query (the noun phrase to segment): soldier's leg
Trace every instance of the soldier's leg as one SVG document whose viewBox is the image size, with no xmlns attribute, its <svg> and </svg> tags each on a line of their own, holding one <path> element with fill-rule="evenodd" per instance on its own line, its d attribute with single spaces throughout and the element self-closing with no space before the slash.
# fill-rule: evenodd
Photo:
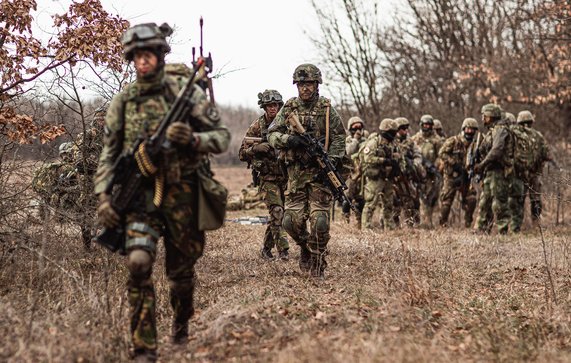
<svg viewBox="0 0 571 363">
<path fill-rule="evenodd" d="M 450 212 L 457 190 L 457 188 L 453 186 L 453 181 L 449 178 L 445 178 L 444 182 L 443 187 L 440 194 L 441 210 L 440 218 L 439 223 L 440 226 L 447 226 Z"/>
<path fill-rule="evenodd" d="M 367 178 L 366 177 L 364 188 L 364 201 L 365 201 L 363 209 L 362 214 L 361 224 L 363 229 L 372 229 L 372 219 L 375 210 L 379 202 L 379 181 Z"/>
<path fill-rule="evenodd" d="M 530 178 L 530 184 L 529 188 L 530 200 L 531 213 L 532 221 L 536 222 L 540 219 L 542 212 L 542 203 L 541 199 L 542 187 L 542 183 L 541 179 L 539 175 L 535 175 Z"/>
<path fill-rule="evenodd" d="M 490 187 L 493 198 L 492 209 L 496 219 L 499 234 L 505 234 L 508 232 L 510 217 L 510 212 L 508 202 L 508 198 L 510 191 L 510 185 L 509 178 L 506 178 L 503 171 L 494 171 L 490 173 L 492 178 Z"/>
<path fill-rule="evenodd" d="M 480 196 L 479 206 L 479 212 L 476 226 L 478 231 L 490 233 L 492 227 L 493 219 L 492 204 L 493 198 L 491 192 L 491 175 L 488 173 L 483 180 L 482 189 Z"/>
<path fill-rule="evenodd" d="M 476 208 L 477 202 L 477 191 L 469 185 L 463 189 L 462 194 L 462 208 L 464 211 L 464 219 L 465 223 L 464 224 L 465 228 L 471 228 L 473 221 L 473 215 Z"/>
<path fill-rule="evenodd" d="M 394 204 L 394 190 L 393 181 L 383 180 L 380 186 L 380 194 L 381 212 L 383 221 L 384 229 L 388 230 L 392 230 L 396 228 L 396 225 L 394 219 L 394 212 L 393 208 Z"/>
<path fill-rule="evenodd" d="M 308 209 L 307 205 L 308 197 L 306 190 L 297 190 L 294 192 L 288 189 L 285 193 L 285 207 L 284 216 L 282 221 L 282 225 L 284 229 L 300 248 L 300 256 L 299 265 L 301 270 L 305 271 L 309 270 L 310 264 L 310 253 L 307 247 L 308 238 L 309 234 L 307 230 Z"/>
<path fill-rule="evenodd" d="M 327 245 L 330 238 L 329 229 L 330 229 L 329 218 L 329 213 L 332 202 L 332 195 L 326 188 L 319 184 L 315 183 L 310 183 L 309 202 L 310 233 L 307 246 L 311 254 L 310 263 L 310 269 L 312 276 L 319 277 L 323 275 L 323 272 L 327 265 L 325 258 L 327 251 Z"/>
<path fill-rule="evenodd" d="M 524 184 L 523 180 L 515 176 L 511 178 L 509 198 L 508 201 L 511 216 L 510 221 L 510 230 L 515 233 L 519 232 L 521 230 L 521 226 L 523 222 L 524 212 L 523 213 L 524 201 L 525 201 L 524 196 L 525 191 Z"/>
<path fill-rule="evenodd" d="M 160 226 L 156 219 L 143 214 L 131 214 L 127 216 L 126 233 L 127 266 L 130 274 L 128 285 L 128 298 L 130 306 L 131 335 L 133 347 L 136 355 L 147 355 L 151 357 L 156 357 L 157 341 L 155 310 L 155 295 L 153 283 L 151 277 L 153 264 L 156 248 L 156 243 L 160 235 Z"/>
<path fill-rule="evenodd" d="M 262 257 L 270 259 L 274 257 L 271 252 L 272 248 L 279 243 L 281 226 L 283 215 L 283 201 L 281 195 L 281 189 L 275 182 L 269 181 L 262 181 L 259 188 L 259 193 L 260 193 L 269 213 L 269 222 L 266 228 L 262 250 Z M 278 250 L 280 249 L 278 244 Z"/>
<path fill-rule="evenodd" d="M 393 201 L 393 219 L 395 226 L 400 227 L 401 223 L 400 224 L 401 219 L 400 219 L 402 211 L 405 209 L 406 202 L 405 201 L 406 197 L 402 195 L 396 195 L 399 194 L 395 192 L 395 195 Z"/>
<path fill-rule="evenodd" d="M 196 187 L 182 182 L 179 186 L 172 186 L 164 200 L 161 209 L 165 223 L 165 248 L 166 256 L 165 261 L 167 276 L 170 282 L 170 302 L 173 310 L 172 335 L 173 342 L 178 344 L 187 342 L 188 332 L 188 322 L 194 313 L 193 300 L 195 276 L 194 271 L 194 266 L 196 262 L 203 254 L 205 239 L 204 232 L 198 231 L 197 213 L 201 213 L 197 209 Z"/>
</svg>

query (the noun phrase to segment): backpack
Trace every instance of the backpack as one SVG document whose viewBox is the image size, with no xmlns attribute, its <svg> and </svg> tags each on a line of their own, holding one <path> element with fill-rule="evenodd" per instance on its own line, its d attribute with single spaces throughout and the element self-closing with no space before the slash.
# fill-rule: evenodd
<svg viewBox="0 0 571 363">
<path fill-rule="evenodd" d="M 516 174 L 520 177 L 525 177 L 535 166 L 539 157 L 537 145 L 535 145 L 533 138 L 526 128 L 520 125 L 510 125 L 508 128 L 513 137 L 514 151 L 514 167 Z"/>
</svg>

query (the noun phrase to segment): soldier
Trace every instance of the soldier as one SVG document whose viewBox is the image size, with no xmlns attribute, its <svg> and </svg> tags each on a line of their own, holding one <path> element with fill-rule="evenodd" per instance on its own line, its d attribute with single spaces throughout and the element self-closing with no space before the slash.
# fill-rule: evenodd
<svg viewBox="0 0 571 363">
<path fill-rule="evenodd" d="M 432 216 L 434 208 L 438 202 L 438 198 L 441 186 L 441 176 L 436 168 L 436 164 L 439 150 L 444 140 L 434 132 L 434 118 L 430 115 L 423 115 L 420 120 L 420 131 L 411 138 L 420 149 L 423 157 L 423 162 L 427 172 L 427 177 L 422 190 L 423 197 L 422 202 L 425 220 L 424 225 L 429 228 L 433 228 Z"/>
<path fill-rule="evenodd" d="M 124 55 L 127 61 L 133 61 L 136 72 L 136 80 L 113 98 L 106 114 L 104 144 L 95 178 L 95 192 L 99 197 L 98 215 L 99 223 L 105 227 L 112 228 L 121 225 L 126 234 L 125 248 L 127 255 L 127 267 L 129 271 L 128 298 L 131 309 L 131 334 L 135 358 L 139 361 L 156 361 L 157 342 L 154 285 L 152 279 L 152 268 L 156 255 L 158 238 L 164 236 L 166 273 L 170 283 L 170 302 L 174 312 L 172 327 L 172 339 L 175 344 L 186 343 L 188 335 L 188 322 L 194 311 L 193 302 L 195 279 L 194 265 L 202 254 L 205 240 L 204 232 L 198 229 L 197 192 L 198 168 L 208 171 L 208 153 L 221 153 L 227 149 L 231 137 L 227 129 L 221 122 L 218 111 L 208 100 L 204 92 L 198 85 L 194 85 L 192 96 L 188 101 L 193 105 L 192 118 L 201 128 L 193 130 L 186 122 L 191 120 L 179 120 L 169 125 L 166 131 L 166 138 L 173 146 L 173 152 L 159 162 L 157 175 L 164 175 L 164 190 L 162 201 L 155 204 L 154 198 L 156 180 L 145 178 L 143 182 L 144 192 L 137 196 L 124 217 L 120 217 L 111 205 L 111 197 L 106 192 L 114 174 L 113 166 L 122 151 L 131 152 L 134 144 L 141 135 L 151 137 L 187 80 L 164 74 L 165 54 L 171 50 L 165 38 L 173 32 L 166 23 L 158 27 L 154 22 L 132 26 L 123 35 Z"/>
<path fill-rule="evenodd" d="M 440 120 L 436 119 L 434 119 L 434 130 L 437 135 L 444 139 L 446 139 L 446 135 L 443 129 L 443 126 Z"/>
<path fill-rule="evenodd" d="M 287 260 L 289 246 L 286 232 L 282 226 L 282 222 L 284 211 L 284 194 L 287 183 L 287 177 L 284 172 L 276 150 L 268 142 L 268 127 L 284 104 L 280 93 L 275 90 L 266 90 L 258 95 L 258 105 L 266 112 L 251 124 L 245 135 L 247 137 L 261 138 L 261 142 L 252 144 L 243 140 L 239 152 L 240 160 L 248 163 L 258 175 L 259 185 L 259 191 L 269 211 L 270 221 L 266 229 L 261 254 L 264 259 L 273 259 L 272 248 L 276 246 L 280 260 Z"/>
<path fill-rule="evenodd" d="M 285 209 L 283 221 L 283 227 L 301 248 L 299 264 L 302 271 L 309 271 L 313 277 L 323 277 L 327 264 L 325 258 L 330 237 L 329 230 L 330 211 L 332 203 L 332 194 L 322 181 L 314 178 L 318 173 L 319 168 L 313 160 L 307 160 L 305 149 L 308 145 L 307 140 L 296 133 L 290 122 L 289 117 L 297 117 L 304 128 L 317 139 L 321 140 L 330 157 L 339 165 L 345 153 L 345 133 L 341 119 L 336 110 L 332 107 L 329 99 L 319 96 L 319 86 L 322 82 L 321 72 L 314 64 L 301 64 L 294 70 L 293 83 L 297 85 L 298 97 L 289 99 L 269 127 L 269 142 L 271 146 L 281 150 L 287 166 L 288 183 L 285 195 Z M 306 223 L 309 218 L 311 231 L 307 231 Z"/>
<path fill-rule="evenodd" d="M 472 118 L 467 118 L 462 122 L 461 133 L 446 140 L 439 152 L 439 157 L 442 162 L 443 167 L 444 181 L 442 190 L 440 196 L 441 207 L 440 226 L 445 226 L 447 225 L 450 212 L 456 193 L 459 192 L 461 197 L 461 205 L 464 212 L 464 222 L 466 229 L 472 225 L 473 215 L 477 201 L 477 192 L 471 185 L 466 168 L 466 162 L 467 152 L 478 130 L 478 122 Z"/>
<path fill-rule="evenodd" d="M 95 112 L 90 127 L 84 131 L 85 133 L 82 132 L 77 135 L 73 149 L 73 156 L 74 162 L 80 174 L 92 176 L 96 171 L 99 158 L 103 145 L 103 130 L 105 119 L 106 107 L 100 107 Z"/>
<path fill-rule="evenodd" d="M 404 117 L 395 118 L 398 128 L 396 140 L 403 154 L 406 164 L 405 177 L 396 183 L 396 191 L 394 207 L 395 222 L 398 226 L 400 219 L 401 210 L 404 210 L 405 223 L 411 227 L 420 223 L 420 211 L 419 186 L 426 177 L 426 172 L 422 164 L 422 155 L 418 147 L 409 137 L 410 122 Z"/>
<path fill-rule="evenodd" d="M 376 207 L 380 204 L 381 210 L 383 228 L 392 230 L 396 228 L 393 206 L 394 204 L 394 185 L 396 177 L 405 169 L 406 165 L 401 155 L 400 150 L 395 141 L 398 130 L 397 123 L 391 119 L 383 119 L 380 124 L 379 129 L 379 133 L 369 138 L 365 144 L 362 153 L 362 162 L 363 174 L 365 178 L 364 185 L 364 193 L 365 205 L 363 209 L 362 224 L 362 228 L 372 229 L 372 218 Z"/>
<path fill-rule="evenodd" d="M 515 125 L 516 123 L 516 119 L 513 113 L 507 112 L 505 112 L 505 118 L 510 125 Z"/>
<path fill-rule="evenodd" d="M 541 216 L 542 208 L 541 196 L 542 190 L 541 176 L 545 162 L 549 162 L 553 164 L 555 168 L 558 168 L 551 151 L 542 134 L 531 126 L 536 119 L 530 111 L 524 110 L 519 113 L 517 119 L 517 128 L 528 136 L 531 146 L 527 158 L 531 159 L 531 168 L 517 178 L 514 182 L 514 186 L 510 200 L 510 207 L 512 215 L 511 228 L 513 232 L 518 232 L 523 224 L 525 199 L 529 193 L 530 200 L 531 214 L 532 221 L 536 223 Z"/>
<path fill-rule="evenodd" d="M 351 157 L 352 167 L 351 173 L 347 181 L 348 190 L 346 195 L 357 208 L 356 217 L 356 222 L 357 228 L 361 228 L 361 216 L 364 205 L 364 201 L 361 189 L 362 177 L 359 164 L 358 155 L 369 135 L 368 131 L 366 130 L 364 121 L 359 116 L 353 116 L 348 121 L 348 135 L 345 141 L 346 145 L 346 154 L 350 159 Z M 342 212 L 347 223 L 350 223 L 350 207 L 348 203 L 342 205 Z"/>
<path fill-rule="evenodd" d="M 475 173 L 484 175 L 483 187 L 479 205 L 479 214 L 477 225 L 477 232 L 489 233 L 491 228 L 491 221 L 495 217 L 499 234 L 506 234 L 508 231 L 510 215 L 508 203 L 509 188 L 514 169 L 514 141 L 506 120 L 501 118 L 501 108 L 493 103 L 482 106 L 482 119 L 484 124 L 489 130 L 485 136 L 482 149 L 483 160 L 474 167 Z M 489 215 L 490 208 L 494 216 Z"/>
</svg>

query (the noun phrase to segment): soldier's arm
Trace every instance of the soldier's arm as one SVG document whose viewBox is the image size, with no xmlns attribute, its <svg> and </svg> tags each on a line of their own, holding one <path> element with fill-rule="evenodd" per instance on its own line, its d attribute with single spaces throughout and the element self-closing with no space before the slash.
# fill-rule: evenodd
<svg viewBox="0 0 571 363">
<path fill-rule="evenodd" d="M 106 114 L 103 141 L 103 147 L 99 159 L 97 170 L 94 179 L 94 188 L 95 194 L 100 194 L 106 190 L 113 177 L 113 166 L 123 147 L 123 135 L 124 105 L 121 92 L 113 98 Z"/>
<path fill-rule="evenodd" d="M 346 150 L 345 148 L 346 154 L 351 155 L 355 154 L 358 150 L 359 146 L 359 140 L 356 139 L 350 136 L 347 136 L 345 141 L 346 143 Z"/>
<path fill-rule="evenodd" d="M 366 164 L 375 165 L 382 165 L 386 163 L 387 159 L 382 156 L 378 156 L 376 153 L 378 146 L 377 144 L 378 142 L 377 138 L 371 138 L 366 144 L 363 150 L 365 155 L 364 159 Z"/>
<path fill-rule="evenodd" d="M 287 132 L 287 128 L 286 119 L 287 118 L 286 111 L 289 107 L 285 106 L 280 109 L 280 110 L 273 121 L 270 125 L 268 129 L 268 141 L 271 146 L 277 149 L 283 149 L 287 147 L 287 140 L 289 136 Z"/>
<path fill-rule="evenodd" d="M 239 159 L 244 162 L 251 162 L 253 158 L 254 154 L 252 149 L 254 145 L 247 145 L 245 141 L 243 140 L 240 147 L 239 152 Z M 245 134 L 245 137 L 261 137 L 261 131 L 259 125 L 259 119 L 254 120 Z"/>
<path fill-rule="evenodd" d="M 339 159 L 343 157 L 346 151 L 345 148 L 345 131 L 343 127 L 341 118 L 335 109 L 332 106 L 330 109 L 330 143 L 328 152 L 329 156 Z"/>
<path fill-rule="evenodd" d="M 194 132 L 194 136 L 198 139 L 192 152 L 197 151 L 203 153 L 212 153 L 216 154 L 224 152 L 228 149 L 231 137 L 230 133 L 226 126 L 221 122 L 219 113 L 215 106 L 207 99 L 203 90 L 199 87 L 195 86 L 196 88 L 192 95 L 191 102 L 195 105 L 190 115 L 200 121 L 202 125 L 200 132 Z"/>
<path fill-rule="evenodd" d="M 449 137 L 444 143 L 440 149 L 438 153 L 438 158 L 446 165 L 451 164 L 452 162 L 452 157 L 453 143 L 453 139 Z"/>
<path fill-rule="evenodd" d="M 491 147 L 486 156 L 482 162 L 482 165 L 485 166 L 493 162 L 500 161 L 506 151 L 506 146 L 508 142 L 510 136 L 509 132 L 506 127 L 501 127 L 498 131 L 494 133 Z"/>
</svg>

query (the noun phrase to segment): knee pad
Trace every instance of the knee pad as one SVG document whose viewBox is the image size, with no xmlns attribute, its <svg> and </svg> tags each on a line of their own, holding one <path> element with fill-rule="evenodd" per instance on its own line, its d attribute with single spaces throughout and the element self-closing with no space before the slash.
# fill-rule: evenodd
<svg viewBox="0 0 571 363">
<path fill-rule="evenodd" d="M 270 214 L 275 225 L 282 225 L 282 221 L 284 217 L 284 211 L 283 207 L 276 205 L 275 205 L 270 208 Z"/>
<path fill-rule="evenodd" d="M 125 244 L 125 248 L 128 250 L 134 248 L 139 248 L 147 250 L 153 253 L 156 251 L 156 242 L 160 237 L 160 233 L 147 224 L 140 222 L 135 222 L 127 225 L 126 228 L 126 234 L 127 236 Z"/>
<path fill-rule="evenodd" d="M 131 277 L 136 281 L 141 282 L 149 278 L 151 273 L 152 263 L 153 259 L 150 253 L 143 249 L 134 249 L 129 252 L 127 266 L 130 272 Z"/>
<path fill-rule="evenodd" d="M 322 235 L 328 233 L 329 229 L 329 220 L 327 212 L 321 211 L 320 212 L 316 212 L 315 221 L 315 230 L 318 235 Z"/>
<path fill-rule="evenodd" d="M 292 213 L 287 211 L 284 214 L 282 222 L 283 227 L 291 236 L 294 232 L 294 217 Z"/>
</svg>

